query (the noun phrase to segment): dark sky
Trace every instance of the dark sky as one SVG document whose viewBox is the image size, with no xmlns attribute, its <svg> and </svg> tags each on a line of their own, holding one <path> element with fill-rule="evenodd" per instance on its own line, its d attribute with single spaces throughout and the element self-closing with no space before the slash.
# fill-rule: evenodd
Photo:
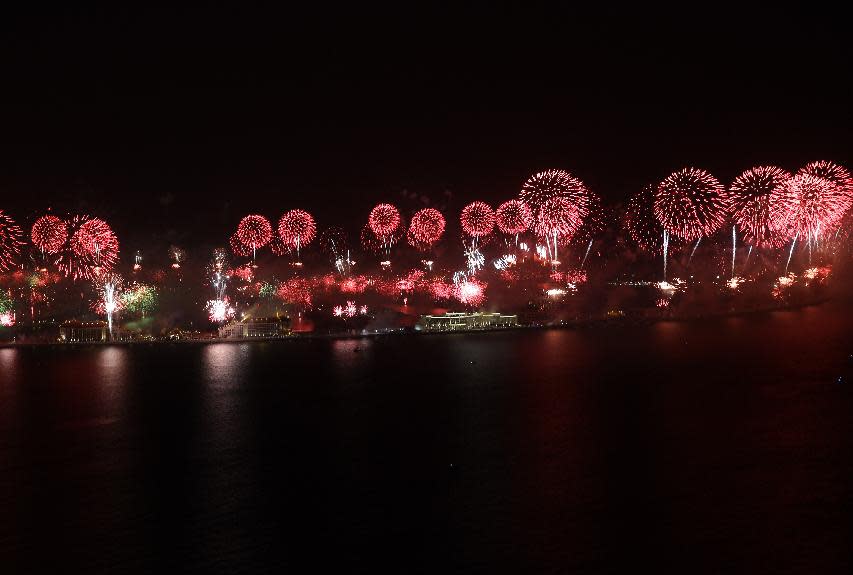
<svg viewBox="0 0 853 575">
<path fill-rule="evenodd" d="M 348 13 L 323 5 L 314 12 L 237 12 L 214 8 L 156 13 L 87 11 L 9 16 L 0 23 L 0 105 L 0 207 L 26 223 L 49 207 L 62 211 L 75 208 L 110 218 L 121 237 L 172 236 L 189 243 L 227 237 L 241 215 L 257 211 L 276 219 L 283 210 L 299 206 L 314 212 L 321 224 L 350 222 L 356 230 L 375 201 L 399 199 L 403 189 L 440 201 L 450 189 L 453 210 L 475 197 L 498 202 L 513 196 L 531 171 L 560 166 L 578 175 L 605 198 L 614 201 L 686 164 L 707 168 L 725 182 L 752 164 L 773 162 L 789 169 L 821 157 L 853 165 L 851 118 L 850 43 L 837 14 L 781 13 L 776 17 L 738 13 L 657 15 L 617 13 L 589 14 L 542 11 L 525 14 L 498 12 L 485 5 L 464 14 L 449 6 L 404 13 L 355 9 Z"/>
</svg>

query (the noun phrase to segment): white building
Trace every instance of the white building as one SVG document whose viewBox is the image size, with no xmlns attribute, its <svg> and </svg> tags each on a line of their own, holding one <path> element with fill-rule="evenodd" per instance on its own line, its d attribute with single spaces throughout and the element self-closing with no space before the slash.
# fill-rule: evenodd
<svg viewBox="0 0 853 575">
<path fill-rule="evenodd" d="M 448 312 L 441 315 L 422 315 L 414 328 L 420 331 L 459 331 L 509 328 L 518 326 L 518 320 L 517 315 L 505 315 L 497 313 L 474 312 L 470 313 L 460 312 Z"/>
</svg>

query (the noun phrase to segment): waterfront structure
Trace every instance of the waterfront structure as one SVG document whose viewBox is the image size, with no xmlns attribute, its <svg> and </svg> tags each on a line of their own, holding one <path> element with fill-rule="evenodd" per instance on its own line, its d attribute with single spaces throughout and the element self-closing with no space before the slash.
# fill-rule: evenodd
<svg viewBox="0 0 853 575">
<path fill-rule="evenodd" d="M 415 330 L 428 332 L 441 331 L 458 331 L 492 329 L 504 329 L 518 326 L 518 315 L 506 315 L 496 312 L 492 313 L 482 312 L 448 312 L 440 315 L 422 315 L 415 326 Z"/>
<path fill-rule="evenodd" d="M 59 337 L 60 341 L 66 343 L 89 342 L 106 342 L 108 339 L 108 330 L 106 321 L 95 321 L 85 322 L 77 320 L 70 320 L 60 324 Z"/>
<path fill-rule="evenodd" d="M 240 321 L 233 321 L 219 328 L 219 337 L 232 339 L 249 338 L 273 338 L 286 336 L 290 334 L 290 322 L 289 318 L 250 318 Z"/>
</svg>

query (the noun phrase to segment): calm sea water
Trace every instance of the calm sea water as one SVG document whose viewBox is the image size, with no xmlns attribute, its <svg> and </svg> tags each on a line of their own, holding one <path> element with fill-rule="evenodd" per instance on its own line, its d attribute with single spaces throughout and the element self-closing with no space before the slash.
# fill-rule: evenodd
<svg viewBox="0 0 853 575">
<path fill-rule="evenodd" d="M 853 566 L 853 386 L 851 367 L 853 315 L 846 304 L 833 303 L 799 310 L 687 323 L 661 323 L 653 326 L 238 344 L 0 349 L 0 572 L 13 573 L 52 568 L 59 572 L 262 572 L 277 567 L 300 567 L 299 572 L 581 572 L 788 573 L 850 573 Z"/>
</svg>

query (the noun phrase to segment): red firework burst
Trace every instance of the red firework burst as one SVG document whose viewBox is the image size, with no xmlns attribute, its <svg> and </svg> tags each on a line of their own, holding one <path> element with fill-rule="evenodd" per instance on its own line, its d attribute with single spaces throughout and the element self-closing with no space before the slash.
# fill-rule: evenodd
<svg viewBox="0 0 853 575">
<path fill-rule="evenodd" d="M 117 259 L 118 243 L 113 233 L 114 247 L 110 239 L 110 233 L 104 233 L 101 244 L 105 238 L 110 249 L 105 251 L 98 242 L 92 241 L 92 232 L 100 230 L 103 234 L 106 230 L 99 224 L 88 224 L 97 220 L 86 216 L 75 215 L 67 223 L 67 240 L 58 251 L 56 264 L 61 273 L 67 277 L 75 279 L 94 279 L 104 267 L 108 270 Z M 97 254 L 102 262 L 106 261 L 107 265 L 102 268 L 102 264 L 95 260 Z M 97 221 L 103 223 L 102 219 Z"/>
<path fill-rule="evenodd" d="M 253 253 L 258 249 L 267 245 L 272 240 L 272 226 L 266 217 L 259 215 L 248 215 L 242 219 L 238 225 L 236 233 L 236 239 L 243 246 L 245 250 Z"/>
<path fill-rule="evenodd" d="M 310 282 L 303 278 L 292 278 L 282 282 L 278 286 L 276 293 L 281 300 L 286 303 L 298 306 L 305 309 L 310 309 L 312 305 L 312 287 Z"/>
<path fill-rule="evenodd" d="M 522 233 L 529 229 L 533 223 L 533 217 L 529 206 L 524 201 L 518 200 L 510 200 L 501 204 L 497 209 L 495 215 L 495 220 L 498 227 L 504 234 L 513 235 Z"/>
<path fill-rule="evenodd" d="M 20 253 L 20 246 L 24 243 L 21 238 L 24 236 L 23 232 L 13 219 L 0 210 L 0 270 L 8 270 L 15 265 L 17 257 Z"/>
<path fill-rule="evenodd" d="M 379 204 L 371 210 L 368 220 L 368 225 L 377 238 L 384 239 L 393 236 L 397 231 L 401 223 L 400 213 L 396 207 L 390 204 Z"/>
<path fill-rule="evenodd" d="M 743 235 L 746 242 L 758 247 L 780 247 L 790 238 L 790 231 L 780 226 L 774 215 L 778 215 L 786 210 L 785 197 L 781 192 L 781 188 L 792 175 L 786 171 L 774 166 L 760 166 L 749 169 L 736 178 L 730 187 L 730 197 L 732 217 Z"/>
<path fill-rule="evenodd" d="M 627 230 L 631 238 L 642 250 L 656 254 L 663 253 L 663 238 L 664 228 L 655 216 L 653 208 L 655 190 L 654 186 L 648 185 L 629 199 L 625 215 L 624 226 Z"/>
<path fill-rule="evenodd" d="M 278 233 L 283 243 L 291 249 L 298 250 L 312 242 L 316 234 L 316 225 L 314 219 L 308 212 L 299 209 L 287 211 L 283 214 L 279 221 L 278 228 Z"/>
<path fill-rule="evenodd" d="M 728 195 L 724 187 L 709 173 L 700 169 L 689 167 L 673 173 L 659 184 L 655 195 L 654 206 L 654 214 L 669 233 L 686 241 L 695 240 L 712 234 L 724 224 L 728 207 Z"/>
<path fill-rule="evenodd" d="M 840 186 L 825 178 L 806 173 L 799 173 L 786 181 L 780 189 L 783 198 L 776 213 L 771 214 L 771 219 L 792 232 L 803 237 L 817 237 L 840 224 L 845 213 L 851 207 L 851 199 Z"/>
<path fill-rule="evenodd" d="M 464 232 L 470 237 L 477 238 L 489 235 L 492 231 L 495 225 L 495 214 L 491 207 L 486 203 L 479 201 L 475 201 L 464 207 L 460 216 L 460 221 Z"/>
<path fill-rule="evenodd" d="M 564 197 L 554 197 L 545 201 L 540 208 L 535 224 L 535 230 L 537 235 L 550 241 L 555 239 L 561 243 L 567 242 L 581 225 L 581 221 L 577 206 Z"/>
<path fill-rule="evenodd" d="M 551 169 L 533 175 L 523 185 L 519 195 L 521 200 L 529 206 L 535 219 L 539 217 L 539 213 L 544 203 L 553 198 L 558 197 L 564 198 L 577 207 L 579 218 L 584 219 L 589 214 L 591 203 L 591 194 L 583 182 L 566 171 L 557 169 Z"/>
<path fill-rule="evenodd" d="M 230 236 L 229 240 L 229 244 L 231 248 L 233 253 L 238 257 L 247 257 L 252 255 L 252 249 L 244 245 L 240 240 L 236 232 Z"/>
<path fill-rule="evenodd" d="M 69 240 L 70 249 L 76 257 L 79 269 L 76 276 L 72 270 L 67 271 L 66 275 L 72 274 L 76 277 L 92 278 L 103 272 L 111 270 L 118 260 L 119 243 L 115 234 L 106 222 L 98 218 L 90 218 L 83 216 L 75 219 L 77 226 L 71 225 L 74 231 Z"/>
<path fill-rule="evenodd" d="M 33 225 L 31 231 L 31 237 L 33 244 L 41 250 L 45 254 L 57 254 L 67 239 L 68 235 L 67 224 L 61 219 L 52 215 L 46 215 L 37 219 Z"/>
<path fill-rule="evenodd" d="M 420 210 L 414 214 L 409 225 L 408 240 L 411 245 L 422 251 L 427 251 L 440 239 L 444 232 L 445 228 L 445 220 L 442 214 L 438 210 L 431 208 L 426 208 Z"/>
</svg>

